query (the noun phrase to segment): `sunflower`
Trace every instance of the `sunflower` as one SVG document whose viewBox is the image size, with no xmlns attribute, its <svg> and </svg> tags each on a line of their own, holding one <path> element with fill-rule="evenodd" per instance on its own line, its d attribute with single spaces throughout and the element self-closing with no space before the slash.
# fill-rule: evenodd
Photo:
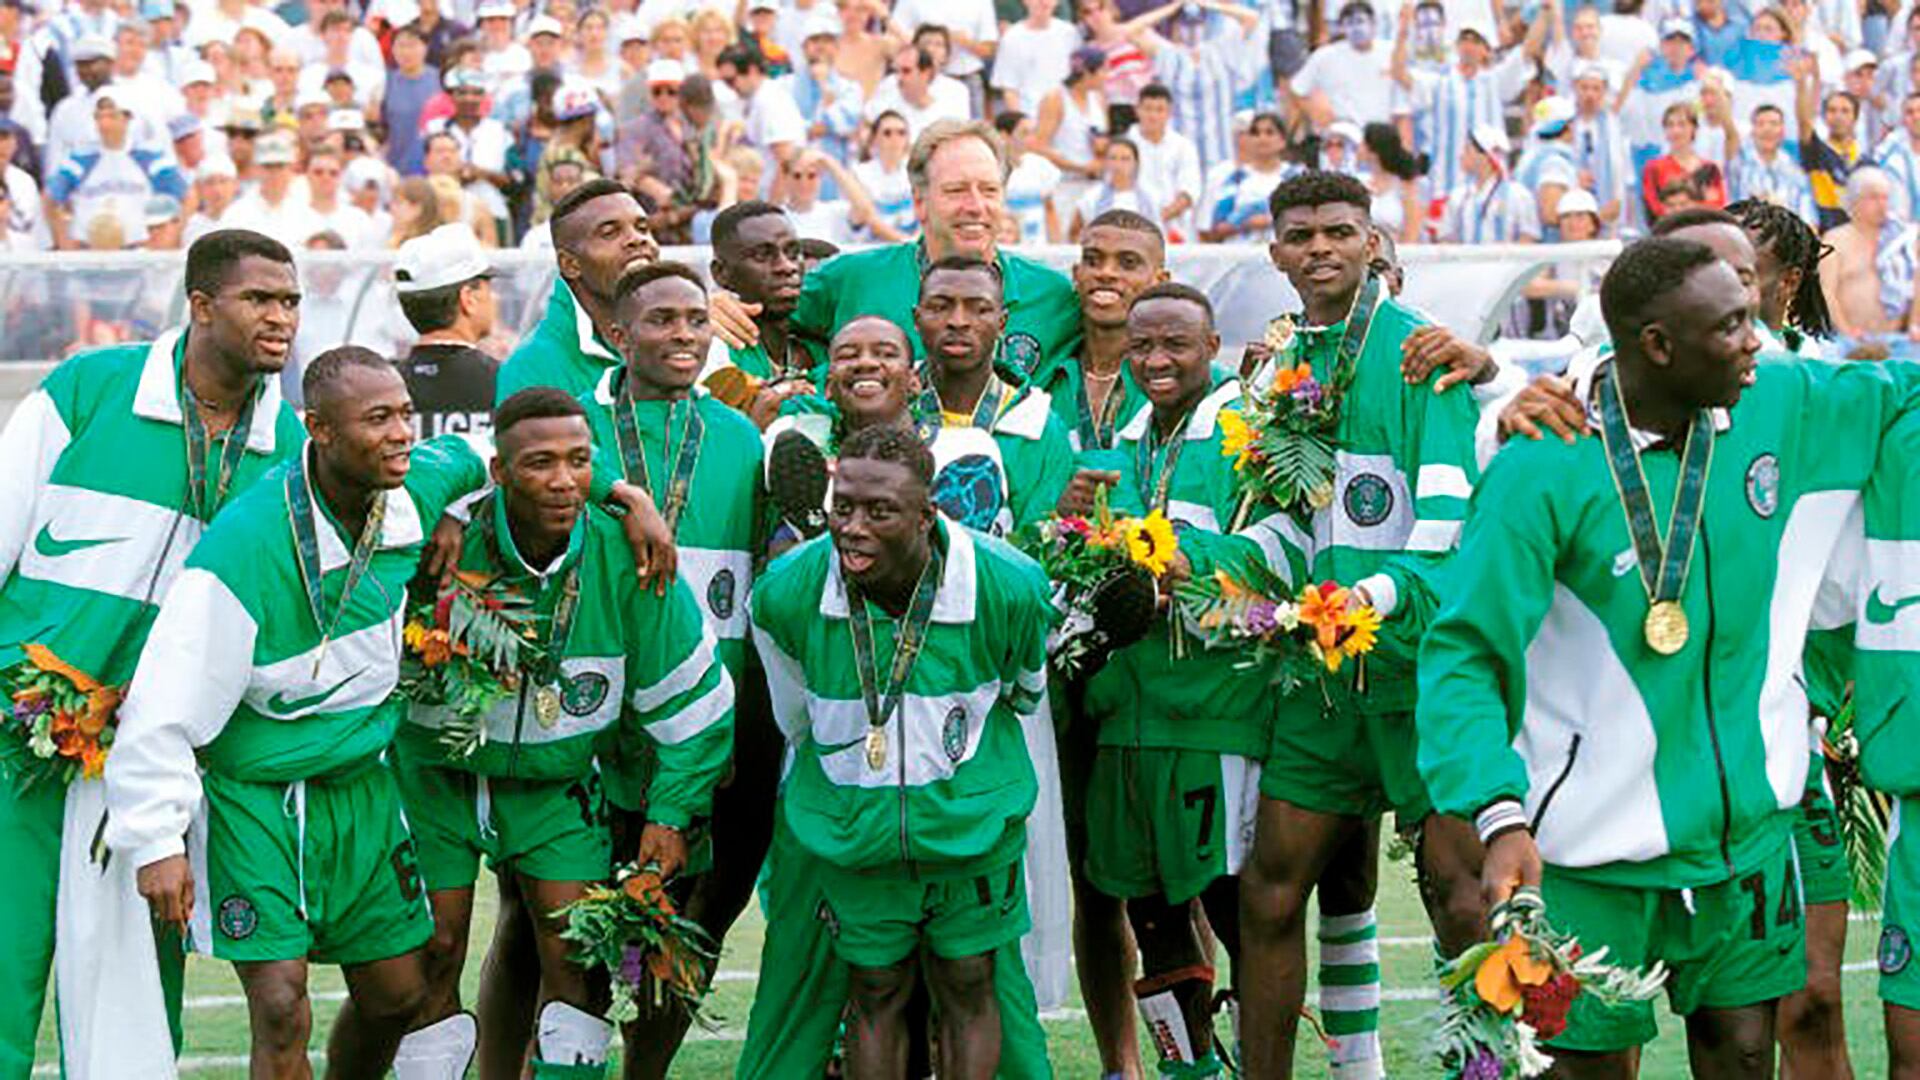
<svg viewBox="0 0 1920 1080">
<path fill-rule="evenodd" d="M 1340 651 L 1351 656 L 1360 656 L 1372 651 L 1376 643 L 1378 631 L 1382 623 L 1381 617 L 1373 607 L 1363 604 L 1356 604 L 1348 610 L 1342 620 L 1346 633 L 1340 642 Z"/>
<path fill-rule="evenodd" d="M 1218 423 L 1222 433 L 1221 456 L 1235 459 L 1234 464 L 1236 471 L 1244 470 L 1255 440 L 1253 430 L 1238 410 L 1224 409 L 1218 415 Z"/>
<path fill-rule="evenodd" d="M 1144 518 L 1129 518 L 1115 524 L 1126 540 L 1128 553 L 1134 563 L 1147 569 L 1156 576 L 1164 574 L 1177 550 L 1177 539 L 1172 523 L 1156 508 Z"/>
</svg>

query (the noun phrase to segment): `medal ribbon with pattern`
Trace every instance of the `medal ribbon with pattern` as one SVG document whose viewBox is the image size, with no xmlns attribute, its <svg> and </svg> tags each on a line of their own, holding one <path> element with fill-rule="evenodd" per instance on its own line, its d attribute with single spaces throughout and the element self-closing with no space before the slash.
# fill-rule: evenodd
<svg viewBox="0 0 1920 1080">
<path fill-rule="evenodd" d="M 1661 655 L 1671 656 L 1684 648 L 1690 632 L 1681 599 L 1702 514 L 1714 440 L 1712 415 L 1700 409 L 1690 422 L 1681 456 L 1680 472 L 1664 543 L 1659 533 L 1641 458 L 1633 443 L 1628 415 L 1615 370 L 1611 365 L 1598 374 L 1595 391 L 1608 463 L 1626 518 L 1650 608 L 1642 627 L 1648 646 Z"/>
<path fill-rule="evenodd" d="M 1078 406 L 1080 447 L 1084 450 L 1097 449 L 1113 449 L 1116 441 L 1117 413 L 1125 395 L 1124 376 L 1116 370 L 1114 381 L 1096 414 L 1087 387 L 1088 381 L 1083 368 L 1078 377 Z"/>
<path fill-rule="evenodd" d="M 921 374 L 928 387 L 921 393 L 914 409 L 917 432 L 924 443 L 931 443 L 943 425 L 944 409 L 929 366 Z M 1006 385 L 995 375 L 990 377 L 972 414 L 971 426 L 990 432 L 1001 411 L 1006 398 Z"/>
<path fill-rule="evenodd" d="M 208 489 L 210 434 L 199 413 L 198 400 L 183 376 L 181 380 L 181 408 L 186 437 L 186 458 L 188 478 L 188 511 L 203 521 L 210 521 L 225 500 L 239 462 L 244 454 L 258 398 L 257 390 L 248 394 L 233 426 L 228 429 L 219 456 L 219 465 L 211 493 Z"/>
<path fill-rule="evenodd" d="M 691 396 L 686 399 L 689 413 L 678 453 L 674 457 L 669 487 L 663 502 L 652 486 L 634 411 L 634 401 L 629 393 L 627 372 L 619 374 L 619 388 L 615 395 L 614 412 L 615 436 L 627 481 L 638 485 L 660 504 L 660 511 L 670 531 L 676 534 L 679 518 L 689 499 L 691 482 L 696 466 L 703 434 L 704 425 L 697 403 Z M 674 403 L 669 403 L 666 428 L 667 450 L 671 450 L 671 432 Z"/>
<path fill-rule="evenodd" d="M 1149 420 L 1145 437 L 1139 441 L 1136 451 L 1136 483 L 1147 512 L 1157 510 L 1165 515 L 1170 501 L 1170 488 L 1195 410 L 1190 410 L 1176 426 L 1165 442 L 1166 456 L 1156 476 L 1154 464 L 1157 453 L 1156 426 Z"/>
<path fill-rule="evenodd" d="M 307 448 L 292 459 L 286 478 L 286 494 L 299 569 L 313 619 L 321 640 L 312 671 L 317 677 L 334 631 L 344 617 L 355 589 L 368 568 L 382 532 L 386 507 L 386 492 L 376 492 L 364 524 L 352 550 L 336 609 L 330 619 L 325 616 L 324 577 L 318 551 L 318 539 L 314 524 L 315 507 L 306 465 Z"/>
<path fill-rule="evenodd" d="M 936 540 L 921 575 L 895 643 L 884 700 L 880 694 L 871 615 L 863 589 L 849 579 L 845 583 L 849 604 L 849 625 L 853 643 L 857 671 L 869 724 L 864 744 L 867 765 L 876 772 L 885 767 L 887 744 L 885 729 L 889 718 L 899 709 L 911 672 L 924 646 L 942 573 L 943 554 Z"/>
<path fill-rule="evenodd" d="M 536 644 L 535 663 L 522 665 L 527 684 L 534 687 L 535 718 L 542 728 L 549 729 L 558 721 L 562 707 L 562 663 L 578 608 L 581 559 L 575 559 L 562 580 L 557 601 L 547 623 L 546 632 Z M 487 549 L 497 567 L 504 569 L 510 566 L 495 533 L 492 507 L 475 507 L 474 526 L 482 530 Z M 488 498 L 501 498 L 498 491 Z"/>
</svg>

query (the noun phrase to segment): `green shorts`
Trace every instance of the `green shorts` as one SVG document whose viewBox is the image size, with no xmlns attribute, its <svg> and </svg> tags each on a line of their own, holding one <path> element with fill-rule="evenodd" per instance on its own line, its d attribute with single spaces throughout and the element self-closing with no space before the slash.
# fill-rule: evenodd
<svg viewBox="0 0 1920 1080">
<path fill-rule="evenodd" d="M 1920 933 L 1920 799 L 1902 797 L 1895 803 L 1883 899 L 1882 928 L 1877 955 L 1880 974 L 1879 990 L 1882 1001 L 1909 1009 L 1920 1009 L 1920 966 L 1913 963 L 1913 938 Z"/>
<path fill-rule="evenodd" d="M 1549 917 L 1557 929 L 1577 936 L 1587 953 L 1604 946 L 1615 963 L 1643 969 L 1661 960 L 1669 967 L 1668 996 L 1673 1011 L 1684 1016 L 1703 1008 L 1734 1008 L 1768 1001 L 1801 990 L 1806 980 L 1804 916 L 1790 843 L 1784 840 L 1746 873 L 1713 885 L 1690 890 L 1664 890 L 1600 884 L 1579 880 L 1548 865 L 1541 888 Z M 1573 1003 L 1566 1032 L 1548 1045 L 1569 1050 L 1612 1052 L 1647 1044 L 1658 1034 L 1652 1001 L 1606 1006 L 1584 996 Z"/>
<path fill-rule="evenodd" d="M 482 856 L 495 871 L 509 867 L 537 880 L 599 882 L 608 876 L 611 866 L 611 841 L 598 771 L 572 781 L 543 781 L 482 777 L 463 770 L 415 761 L 397 745 L 394 754 L 396 775 L 418 852 L 421 873 L 429 891 L 467 888 L 475 884 Z"/>
<path fill-rule="evenodd" d="M 819 863 L 824 919 L 835 951 L 844 962 L 856 968 L 886 968 L 910 956 L 923 944 L 939 957 L 955 959 L 991 953 L 1024 935 L 1030 926 L 1021 858 L 1010 863 L 974 873 L 936 879 L 914 879 L 900 872 L 862 873 Z"/>
<path fill-rule="evenodd" d="M 1260 764 L 1243 756 L 1206 751 L 1101 747 L 1096 751 L 1087 787 L 1087 846 L 1085 873 L 1088 882 L 1105 894 L 1124 899 L 1162 895 L 1177 905 L 1198 896 L 1216 879 L 1237 874 L 1251 848 L 1260 788 Z"/>
<path fill-rule="evenodd" d="M 1260 794 L 1310 811 L 1337 816 L 1369 818 L 1393 811 L 1399 831 L 1410 831 L 1432 811 L 1432 803 L 1418 772 L 1414 714 L 1410 711 L 1368 715 L 1344 708 L 1325 713 L 1284 708 L 1272 731 L 1268 756 L 1262 768 Z"/>
<path fill-rule="evenodd" d="M 433 930 L 425 889 L 393 771 L 379 763 L 344 778 L 286 783 L 241 782 L 209 771 L 203 775 L 207 814 L 204 890 L 196 899 L 193 937 L 216 957 L 237 963 L 304 959 L 351 966 L 401 955 L 424 945 Z"/>
<path fill-rule="evenodd" d="M 1842 841 L 1836 809 L 1826 789 L 1823 754 L 1815 751 L 1810 768 L 1809 781 L 1794 819 L 1793 836 L 1799 867 L 1804 902 L 1809 906 L 1845 902 L 1850 899 L 1852 890 L 1851 871 Z"/>
</svg>

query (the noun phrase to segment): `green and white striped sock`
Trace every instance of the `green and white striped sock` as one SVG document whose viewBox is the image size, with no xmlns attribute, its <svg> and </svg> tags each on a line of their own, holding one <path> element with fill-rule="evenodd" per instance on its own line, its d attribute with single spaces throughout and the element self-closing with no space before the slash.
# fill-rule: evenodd
<svg viewBox="0 0 1920 1080">
<path fill-rule="evenodd" d="M 1333 1045 L 1328 1052 L 1333 1080 L 1376 1080 L 1384 1075 L 1378 1031 L 1381 993 L 1377 924 L 1373 909 L 1354 914 L 1319 916 L 1319 998 L 1322 1022 Z"/>
</svg>

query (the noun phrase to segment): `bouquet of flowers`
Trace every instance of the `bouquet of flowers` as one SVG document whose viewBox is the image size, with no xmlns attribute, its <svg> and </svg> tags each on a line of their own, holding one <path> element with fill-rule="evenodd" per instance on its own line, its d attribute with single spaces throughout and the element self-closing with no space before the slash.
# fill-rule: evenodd
<svg viewBox="0 0 1920 1080">
<path fill-rule="evenodd" d="M 63 784 L 78 776 L 95 779 L 103 774 L 105 759 L 113 741 L 115 713 L 123 695 L 121 688 L 107 686 L 64 661 L 43 645 L 27 644 L 23 659 L 0 671 L 0 687 L 8 687 L 5 702 L 14 735 L 23 743 L 25 752 L 11 767 L 22 791 L 43 780 L 51 779 Z"/>
<path fill-rule="evenodd" d="M 444 706 L 449 714 L 440 740 L 452 757 L 468 757 L 486 743 L 485 715 L 498 703 L 518 693 L 525 664 L 537 658 L 535 618 L 531 599 L 493 587 L 492 578 L 460 571 L 449 585 L 430 601 L 413 604 L 402 632 L 403 650 L 398 692 L 415 705 Z"/>
<path fill-rule="evenodd" d="M 1375 645 L 1382 618 L 1371 606 L 1357 602 L 1350 590 L 1330 581 L 1305 585 L 1295 593 L 1271 571 L 1254 563 L 1239 579 L 1225 571 L 1184 583 L 1175 595 L 1183 615 L 1208 648 L 1249 648 L 1253 654 L 1249 663 L 1272 665 L 1275 683 L 1288 693 L 1323 673 L 1337 673 L 1349 658 L 1360 664 Z"/>
<path fill-rule="evenodd" d="M 1439 972 L 1442 1000 L 1437 1036 L 1443 1065 L 1460 1080 L 1509 1080 L 1539 1076 L 1553 1063 L 1538 1041 L 1555 1038 L 1565 1030 L 1569 1009 L 1576 998 L 1587 993 L 1606 1003 L 1648 1000 L 1659 992 L 1667 975 L 1661 963 L 1641 974 L 1606 962 L 1606 948 L 1585 955 L 1577 939 L 1555 931 L 1546 920 L 1544 902 L 1536 890 L 1522 888 L 1491 914 L 1493 940 L 1476 945 L 1444 965 Z"/>
<path fill-rule="evenodd" d="M 642 1000 L 655 1010 L 671 1000 L 681 1003 L 704 1028 L 714 1026 L 701 1008 L 709 989 L 709 974 L 718 952 L 703 927 L 678 913 L 659 876 L 651 868 L 637 869 L 630 864 L 617 871 L 613 886 L 591 886 L 584 897 L 561 910 L 567 921 L 562 937 L 578 946 L 575 955 L 586 967 L 604 969 L 611 981 L 613 1004 L 608 1019 L 617 1024 L 637 1018 Z"/>
<path fill-rule="evenodd" d="M 1015 532 L 1012 543 L 1040 563 L 1048 578 L 1055 583 L 1055 604 L 1065 616 L 1048 649 L 1055 665 L 1069 673 L 1094 665 L 1112 652 L 1142 638 L 1153 616 L 1156 593 L 1153 579 L 1166 571 L 1179 547 L 1172 523 L 1157 508 L 1144 517 L 1114 516 L 1101 488 L 1091 517 L 1052 515 Z"/>
<path fill-rule="evenodd" d="M 1870 910 L 1881 902 L 1888 848 L 1887 832 L 1894 808 L 1887 796 L 1868 787 L 1860 772 L 1860 745 L 1853 729 L 1855 706 L 1850 687 L 1844 703 L 1830 722 L 1821 740 L 1821 749 L 1832 790 L 1839 830 L 1850 870 L 1854 906 Z"/>
<path fill-rule="evenodd" d="M 1346 366 L 1330 385 L 1318 381 L 1308 363 L 1286 366 L 1282 355 L 1272 385 L 1262 393 L 1246 395 L 1242 410 L 1222 409 L 1218 421 L 1222 430 L 1221 455 L 1234 459 L 1235 485 L 1244 507 L 1265 501 L 1289 512 L 1324 509 L 1333 502 L 1336 438 L 1340 417 L 1340 403 L 1353 377 L 1353 365 Z"/>
</svg>

